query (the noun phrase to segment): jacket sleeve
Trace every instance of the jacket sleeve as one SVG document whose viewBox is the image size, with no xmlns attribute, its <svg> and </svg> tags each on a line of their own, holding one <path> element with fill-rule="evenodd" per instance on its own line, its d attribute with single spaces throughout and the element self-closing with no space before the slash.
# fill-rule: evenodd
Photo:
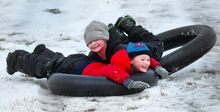
<svg viewBox="0 0 220 112">
<path fill-rule="evenodd" d="M 124 49 L 122 49 L 118 51 L 111 57 L 110 63 L 114 65 L 116 65 L 120 67 L 126 71 L 126 72 L 130 74 L 131 73 L 132 73 L 130 61 L 130 59 L 126 50 Z"/>
<path fill-rule="evenodd" d="M 121 84 L 125 82 L 124 81 L 129 77 L 129 74 L 124 71 L 126 70 L 124 70 L 120 67 L 115 65 L 109 64 L 104 67 L 103 74 L 105 74 L 106 77 L 116 82 L 117 83 Z"/>
<path fill-rule="evenodd" d="M 101 62 L 102 62 L 102 60 L 100 56 L 98 56 L 98 54 L 94 52 L 92 52 L 90 51 L 88 55 L 89 58 L 96 61 Z"/>
<path fill-rule="evenodd" d="M 102 63 L 96 62 L 94 62 L 85 67 L 82 73 L 82 75 L 91 76 L 103 76 L 108 78 L 112 80 L 117 83 L 122 84 L 129 76 L 129 74 L 125 72 L 125 70 L 120 67 L 116 65 L 108 64 L 106 65 Z"/>
<path fill-rule="evenodd" d="M 96 54 L 90 51 L 88 55 L 88 57 L 93 58 L 94 58 L 95 55 Z"/>
<path fill-rule="evenodd" d="M 153 58 L 150 58 L 150 67 L 154 69 L 155 67 L 160 66 L 161 66 L 160 63 Z"/>
</svg>

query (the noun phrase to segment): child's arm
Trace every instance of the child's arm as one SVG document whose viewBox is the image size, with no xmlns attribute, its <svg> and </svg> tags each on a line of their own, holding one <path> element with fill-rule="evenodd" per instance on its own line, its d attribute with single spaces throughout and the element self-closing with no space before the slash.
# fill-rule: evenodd
<svg viewBox="0 0 220 112">
<path fill-rule="evenodd" d="M 166 78 L 168 75 L 169 74 L 167 70 L 161 66 L 159 62 L 152 58 L 151 57 L 150 62 L 151 63 L 150 67 L 155 69 L 155 72 L 162 78 Z"/>
<path fill-rule="evenodd" d="M 142 89 L 149 88 L 150 86 L 150 85 L 144 82 L 140 81 L 135 81 L 129 78 L 129 74 L 126 73 L 123 69 L 118 66 L 110 64 L 107 65 L 106 64 L 103 70 L 103 75 L 104 73 L 106 77 L 112 80 L 117 83 L 122 84 L 127 88 L 130 89 Z"/>
<path fill-rule="evenodd" d="M 161 66 L 159 62 L 153 58 L 150 58 L 150 67 L 154 69 L 158 66 Z"/>
<path fill-rule="evenodd" d="M 126 50 L 124 49 L 122 49 L 120 50 L 113 55 L 110 61 L 111 64 L 119 66 L 123 69 L 128 73 L 129 73 L 129 74 L 133 72 L 131 70 L 130 59 Z"/>
</svg>

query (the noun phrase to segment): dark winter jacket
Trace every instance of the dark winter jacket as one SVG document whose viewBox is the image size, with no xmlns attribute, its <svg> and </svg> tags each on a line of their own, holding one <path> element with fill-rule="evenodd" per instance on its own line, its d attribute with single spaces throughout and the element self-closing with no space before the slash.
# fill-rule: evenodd
<svg viewBox="0 0 220 112">
<path fill-rule="evenodd" d="M 66 73 L 73 74 L 81 74 L 84 68 L 91 63 L 94 62 L 94 61 L 87 56 L 83 54 L 74 54 L 70 55 L 59 60 L 58 60 L 54 66 L 53 71 L 56 72 Z"/>
<path fill-rule="evenodd" d="M 92 52 L 90 51 L 89 55 L 88 56 L 92 59 L 105 64 L 109 64 L 112 56 L 118 51 L 122 49 L 126 48 L 126 47 L 120 44 L 113 44 L 115 45 L 109 44 L 109 42 L 107 42 L 107 47 L 105 51 L 106 51 L 105 55 L 106 53 L 106 59 L 104 59 L 97 54 L 98 53 Z"/>
</svg>

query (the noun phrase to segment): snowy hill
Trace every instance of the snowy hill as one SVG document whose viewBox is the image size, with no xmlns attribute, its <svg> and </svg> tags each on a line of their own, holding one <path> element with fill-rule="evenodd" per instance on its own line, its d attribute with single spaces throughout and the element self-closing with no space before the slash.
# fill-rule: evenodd
<svg viewBox="0 0 220 112">
<path fill-rule="evenodd" d="M 172 0 L 140 0 L 136 1 L 132 0 L 83 0 L 79 1 L 67 0 L 0 0 L 0 65 L 0 111 L 3 112 L 76 112 L 113 112 L 117 111 L 124 112 L 194 112 L 220 112 L 220 43 L 219 39 L 220 33 L 220 19 L 219 15 L 220 9 L 220 2 L 217 0 L 180 0 L 176 1 Z M 211 26 L 215 29 L 217 36 L 217 42 L 213 49 L 200 59 L 184 69 L 172 75 L 170 79 L 161 80 L 157 86 L 146 90 L 138 94 L 122 96 L 102 97 L 68 97 L 55 95 L 45 88 L 46 79 L 37 79 L 28 77 L 21 73 L 17 73 L 12 76 L 8 75 L 6 71 L 6 57 L 8 53 L 17 49 L 23 49 L 32 52 L 36 45 L 43 43 L 52 50 L 61 52 L 67 55 L 80 52 L 87 54 L 88 50 L 83 40 L 83 34 L 85 26 L 93 20 L 98 20 L 107 23 L 115 23 L 118 17 L 127 15 L 130 15 L 141 25 L 155 34 L 171 29 L 183 26 L 195 24 L 203 24 Z"/>
</svg>

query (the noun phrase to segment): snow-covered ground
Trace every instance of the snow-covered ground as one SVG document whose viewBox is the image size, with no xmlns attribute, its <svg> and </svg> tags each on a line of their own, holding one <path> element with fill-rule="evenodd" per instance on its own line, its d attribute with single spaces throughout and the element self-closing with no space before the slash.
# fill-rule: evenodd
<svg viewBox="0 0 220 112">
<path fill-rule="evenodd" d="M 123 112 L 127 111 L 132 112 L 220 112 L 220 43 L 219 39 L 220 33 L 220 2 L 217 0 L 177 0 L 179 1 L 170 0 L 83 0 L 78 1 L 72 0 L 0 0 L 0 88 L 0 111 L 3 112 L 88 112 Z M 182 26 L 197 24 L 205 24 L 214 28 L 217 34 L 217 42 L 213 49 L 200 59 L 184 69 L 172 75 L 170 79 L 161 80 L 157 86 L 146 90 L 138 94 L 122 96 L 102 97 L 74 97 L 58 96 L 53 94 L 45 88 L 46 79 L 37 79 L 28 77 L 21 73 L 17 73 L 12 76 L 8 75 L 6 71 L 6 57 L 9 52 L 18 49 L 23 49 L 31 52 L 37 44 L 43 43 L 52 50 L 61 52 L 66 55 L 80 52 L 89 53 L 83 40 L 83 32 L 86 25 L 93 20 L 97 20 L 107 23 L 115 23 L 118 17 L 128 15 L 133 16 L 137 23 L 142 25 L 147 29 L 157 34 L 164 31 Z M 48 12 L 49 9 L 59 9 L 56 14 Z"/>
</svg>

